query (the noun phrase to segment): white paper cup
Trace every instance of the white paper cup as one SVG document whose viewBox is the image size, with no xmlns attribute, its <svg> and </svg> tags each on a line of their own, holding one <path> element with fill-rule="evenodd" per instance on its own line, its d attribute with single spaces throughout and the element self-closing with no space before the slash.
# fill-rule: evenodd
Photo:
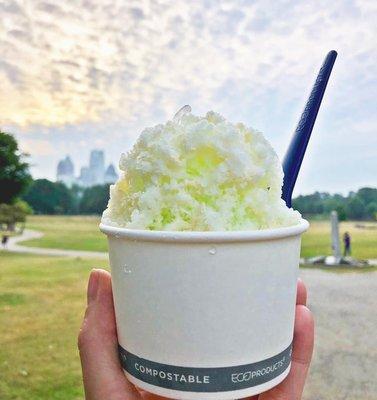
<svg viewBox="0 0 377 400">
<path fill-rule="evenodd" d="M 232 399 L 246 397 L 266 391 L 281 382 L 287 375 L 290 369 L 296 292 L 301 236 L 308 227 L 308 221 L 302 220 L 299 225 L 283 228 L 242 232 L 161 232 L 123 229 L 100 225 L 100 229 L 108 235 L 116 319 L 121 363 L 128 379 L 140 388 L 159 395 L 176 399 Z"/>
</svg>

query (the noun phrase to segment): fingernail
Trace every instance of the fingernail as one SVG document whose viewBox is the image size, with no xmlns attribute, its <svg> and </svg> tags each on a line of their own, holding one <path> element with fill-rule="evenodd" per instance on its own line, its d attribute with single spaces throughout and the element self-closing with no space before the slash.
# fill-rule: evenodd
<svg viewBox="0 0 377 400">
<path fill-rule="evenodd" d="M 97 269 L 93 269 L 91 272 L 89 279 L 87 293 L 87 302 L 88 304 L 96 299 L 98 289 L 99 285 L 99 274 Z"/>
</svg>

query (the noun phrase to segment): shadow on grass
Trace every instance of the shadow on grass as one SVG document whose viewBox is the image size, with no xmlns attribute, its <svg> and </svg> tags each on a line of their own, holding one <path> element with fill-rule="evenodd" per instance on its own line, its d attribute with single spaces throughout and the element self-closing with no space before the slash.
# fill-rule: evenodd
<svg viewBox="0 0 377 400">
<path fill-rule="evenodd" d="M 9 293 L 0 293 L 0 306 L 14 306 L 16 305 L 23 304 L 26 302 L 26 298 L 23 294 L 11 292 Z"/>
</svg>

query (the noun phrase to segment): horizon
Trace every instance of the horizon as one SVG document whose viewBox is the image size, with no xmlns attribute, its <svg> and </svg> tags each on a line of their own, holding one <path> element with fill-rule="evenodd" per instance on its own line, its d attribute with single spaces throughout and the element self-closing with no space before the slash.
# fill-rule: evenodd
<svg viewBox="0 0 377 400">
<path fill-rule="evenodd" d="M 2 59 L 0 63 L 0 127 L 15 135 L 23 151 L 30 153 L 31 171 L 34 178 L 44 177 L 55 180 L 57 162 L 69 153 L 78 171 L 87 162 L 91 148 L 104 148 L 107 164 L 111 162 L 117 167 L 120 153 L 128 151 L 143 128 L 165 122 L 184 104 L 191 104 L 194 114 L 202 115 L 211 108 L 232 122 L 240 121 L 263 132 L 281 158 L 285 151 L 325 55 L 332 49 L 338 50 L 338 57 L 323 100 L 293 196 L 321 191 L 346 194 L 356 188 L 376 186 L 377 156 L 377 117 L 374 109 L 377 87 L 375 68 L 377 61 L 377 4 L 371 0 L 337 1 L 327 4 L 311 0 L 307 2 L 269 2 L 220 1 L 214 6 L 209 0 L 202 0 L 189 5 L 183 1 L 163 3 L 130 1 L 126 4 L 92 0 L 82 4 L 66 2 L 58 5 L 49 0 L 43 3 L 33 0 L 26 6 L 14 1 L 0 5 L 4 23 L 0 28 Z"/>
<path fill-rule="evenodd" d="M 88 155 L 87 162 L 83 161 L 81 167 L 76 167 L 75 163 L 70 154 L 65 154 L 61 159 L 57 160 L 56 168 L 55 171 L 56 173 L 57 167 L 58 163 L 68 157 L 70 158 L 74 166 L 74 177 L 78 178 L 80 175 L 80 168 L 87 167 L 89 163 L 90 153 L 94 151 L 103 151 L 105 158 L 105 166 L 109 167 L 111 165 L 115 167 L 118 174 L 119 174 L 119 169 L 115 163 L 106 159 L 106 152 L 102 149 L 98 147 L 88 150 Z M 327 193 L 331 195 L 339 194 L 343 196 L 348 196 L 352 192 L 356 193 L 359 190 L 363 188 L 370 188 L 374 189 L 377 188 L 377 185 L 368 185 L 366 186 L 362 186 L 355 188 L 349 190 L 344 192 L 332 192 L 324 190 L 315 190 L 311 192 L 294 194 L 294 197 L 297 197 L 301 195 L 305 195 L 304 196 L 313 194 L 317 192 L 322 193 Z M 33 177 L 34 180 L 41 179 L 45 179 L 49 180 L 53 182 L 57 182 L 56 175 L 55 173 L 55 177 L 51 179 L 47 177 Z"/>
</svg>

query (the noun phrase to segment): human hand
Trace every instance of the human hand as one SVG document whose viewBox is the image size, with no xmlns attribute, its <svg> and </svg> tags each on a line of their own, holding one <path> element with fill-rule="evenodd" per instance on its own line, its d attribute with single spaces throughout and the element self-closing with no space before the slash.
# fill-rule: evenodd
<svg viewBox="0 0 377 400">
<path fill-rule="evenodd" d="M 87 295 L 87 307 L 78 340 L 81 359 L 86 400 L 161 400 L 165 398 L 148 393 L 137 388 L 126 379 L 118 358 L 118 346 L 112 295 L 111 276 L 106 270 L 93 270 L 89 279 Z M 256 396 L 249 397 L 248 400 L 297 400 L 301 399 L 312 355 L 314 339 L 314 326 L 313 317 L 310 311 L 306 306 L 307 292 L 304 283 L 299 279 L 297 288 L 296 311 L 291 369 L 286 379 L 273 389 Z"/>
</svg>

